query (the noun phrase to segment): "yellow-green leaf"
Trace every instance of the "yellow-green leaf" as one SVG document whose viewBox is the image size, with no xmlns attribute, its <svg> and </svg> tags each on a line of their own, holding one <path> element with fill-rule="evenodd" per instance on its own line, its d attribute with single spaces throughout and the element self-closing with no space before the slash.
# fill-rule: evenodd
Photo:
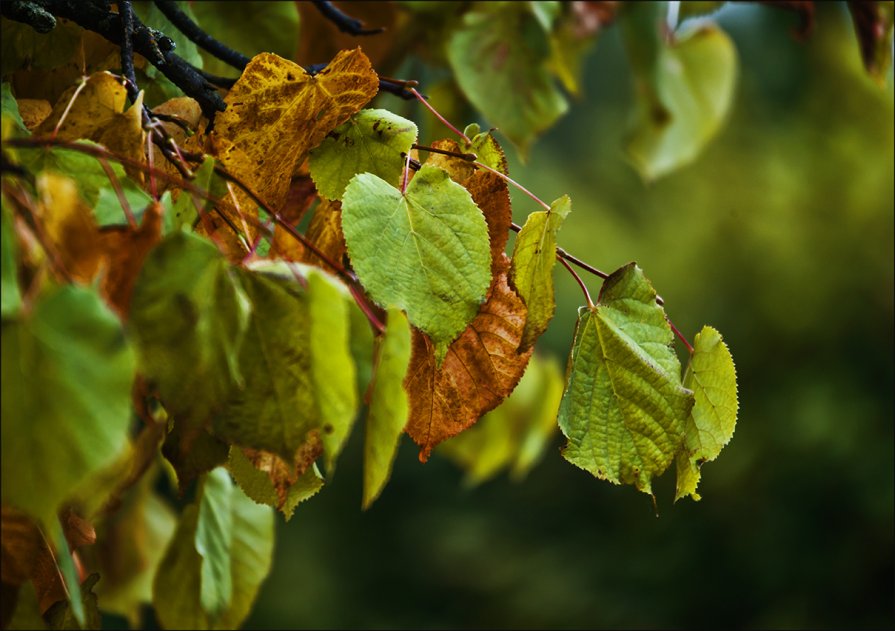
<svg viewBox="0 0 895 631">
<path fill-rule="evenodd" d="M 693 390 L 695 401 L 691 414 L 686 424 L 684 448 L 676 458 L 677 477 L 676 500 L 688 495 L 698 501 L 700 497 L 696 490 L 700 477 L 700 468 L 703 462 L 714 460 L 733 435 L 738 411 L 736 374 L 732 356 L 717 330 L 706 325 L 694 340 L 694 350 L 683 382 L 684 386 Z"/>
</svg>

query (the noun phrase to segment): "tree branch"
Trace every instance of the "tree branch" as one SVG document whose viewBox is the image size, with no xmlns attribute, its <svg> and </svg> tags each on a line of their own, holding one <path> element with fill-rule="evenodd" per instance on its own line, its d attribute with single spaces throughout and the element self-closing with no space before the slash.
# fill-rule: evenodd
<svg viewBox="0 0 895 631">
<path fill-rule="evenodd" d="M 155 0 L 156 7 L 167 17 L 169 21 L 189 39 L 212 55 L 239 70 L 243 70 L 249 62 L 250 58 L 220 42 L 201 29 L 198 25 L 171 0 Z"/>
<path fill-rule="evenodd" d="M 363 22 L 346 14 L 332 4 L 332 2 L 314 0 L 313 4 L 322 15 L 338 27 L 340 31 L 356 36 L 361 35 L 372 35 L 385 31 L 384 27 L 373 29 L 363 29 Z"/>
</svg>

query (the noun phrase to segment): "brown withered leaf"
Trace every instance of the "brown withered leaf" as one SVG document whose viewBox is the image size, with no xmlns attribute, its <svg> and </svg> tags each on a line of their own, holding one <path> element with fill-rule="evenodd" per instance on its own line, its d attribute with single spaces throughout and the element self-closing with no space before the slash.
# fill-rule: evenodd
<svg viewBox="0 0 895 631">
<path fill-rule="evenodd" d="M 320 203 L 316 208 L 306 233 L 306 237 L 332 262 L 340 264 L 346 251 L 346 247 L 341 225 L 341 202 L 322 199 Z M 314 252 L 307 251 L 304 259 L 307 263 L 330 269 Z"/>
<path fill-rule="evenodd" d="M 321 142 L 328 132 L 344 122 L 373 98 L 378 90 L 378 78 L 366 56 L 359 49 L 341 51 L 324 70 L 312 76 L 299 65 L 270 53 L 261 53 L 253 58 L 225 98 L 227 109 L 217 116 L 214 134 L 231 142 L 243 152 L 217 156 L 228 171 L 237 175 L 274 209 L 280 208 L 286 196 L 295 167 L 305 159 L 309 150 Z"/>
<path fill-rule="evenodd" d="M 102 71 L 89 76 L 82 90 L 75 96 L 79 86 L 73 85 L 63 93 L 55 104 L 51 113 L 35 130 L 36 136 L 52 133 L 60 119 L 64 116 L 56 137 L 66 140 L 87 139 L 98 141 L 106 127 L 116 115 L 124 111 L 126 100 L 126 91 L 122 84 L 108 72 Z"/>
<path fill-rule="evenodd" d="M 93 214 L 80 198 L 75 180 L 52 172 L 43 172 L 38 175 L 36 184 L 39 196 L 39 205 L 38 210 L 44 233 L 49 241 L 48 245 L 59 256 L 59 261 L 74 280 L 84 283 L 89 283 L 97 271 L 101 261 L 101 252 L 99 246 L 99 234 Z"/>
<path fill-rule="evenodd" d="M 404 384 L 409 399 L 409 418 L 406 431 L 421 448 L 419 460 L 426 462 L 434 446 L 473 425 L 482 415 L 495 407 L 510 394 L 523 374 L 532 352 L 518 353 L 526 318 L 525 304 L 506 281 L 510 261 L 506 255 L 502 255 L 486 301 L 475 318 L 461 335 L 450 346 L 440 369 L 436 364 L 434 343 L 423 333 L 413 329 L 412 354 Z"/>
<path fill-rule="evenodd" d="M 466 181 L 464 185 L 470 193 L 474 201 L 484 214 L 488 228 L 491 247 L 492 267 L 492 274 L 496 276 L 499 272 L 508 239 L 508 235 L 512 222 L 512 214 L 509 193 L 507 183 L 500 177 L 491 172 L 483 170 L 478 170 Z"/>
<path fill-rule="evenodd" d="M 106 259 L 107 268 L 101 284 L 101 291 L 108 304 L 113 307 L 123 319 L 127 318 L 131 297 L 136 279 L 148 254 L 161 238 L 163 206 L 157 202 L 153 202 L 145 209 L 140 227 L 135 230 L 122 226 L 109 227 L 100 231 L 100 244 Z"/>
<path fill-rule="evenodd" d="M 41 611 L 45 611 L 55 602 L 66 599 L 67 593 L 52 550 L 37 524 L 24 513 L 7 506 L 1 506 L 0 511 L 0 572 L 3 583 L 18 586 L 29 580 L 33 581 L 40 604 Z M 71 509 L 67 509 L 60 516 L 64 534 L 71 550 L 95 543 L 96 535 L 92 525 Z"/>
</svg>

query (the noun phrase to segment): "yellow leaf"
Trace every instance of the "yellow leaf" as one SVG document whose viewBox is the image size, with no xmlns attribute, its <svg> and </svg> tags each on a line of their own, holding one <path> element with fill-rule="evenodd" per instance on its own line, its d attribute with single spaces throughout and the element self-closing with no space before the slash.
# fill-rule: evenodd
<svg viewBox="0 0 895 631">
<path fill-rule="evenodd" d="M 61 119 L 62 121 L 57 134 L 58 138 L 68 140 L 85 139 L 98 140 L 116 114 L 123 112 L 126 100 L 126 92 L 122 84 L 108 72 L 96 72 L 88 78 L 82 90 L 78 91 L 80 84 L 73 85 L 60 96 L 51 113 L 34 131 L 38 136 L 52 133 Z"/>
<path fill-rule="evenodd" d="M 101 131 L 97 141 L 115 153 L 141 163 L 146 162 L 144 149 L 145 135 L 142 126 L 143 91 L 138 96 L 136 101 L 126 112 L 114 114 Z M 145 179 L 144 171 L 125 165 L 125 170 L 128 176 L 142 184 Z"/>
<path fill-rule="evenodd" d="M 71 179 L 52 172 L 43 172 L 38 175 L 36 183 L 40 201 L 39 212 L 48 247 L 53 249 L 51 256 L 55 255 L 60 263 L 75 280 L 85 283 L 89 283 L 98 269 L 101 259 L 98 230 L 91 211 L 81 200 L 76 183 Z"/>
<path fill-rule="evenodd" d="M 325 69 L 312 76 L 297 64 L 270 53 L 262 53 L 254 57 L 225 99 L 228 108 L 217 116 L 214 134 L 232 142 L 243 153 L 233 152 L 218 157 L 227 170 L 237 176 L 273 208 L 278 210 L 285 199 L 293 171 L 305 158 L 309 150 L 321 142 L 328 132 L 345 121 L 374 97 L 378 90 L 378 78 L 366 56 L 358 49 L 340 52 Z"/>
</svg>

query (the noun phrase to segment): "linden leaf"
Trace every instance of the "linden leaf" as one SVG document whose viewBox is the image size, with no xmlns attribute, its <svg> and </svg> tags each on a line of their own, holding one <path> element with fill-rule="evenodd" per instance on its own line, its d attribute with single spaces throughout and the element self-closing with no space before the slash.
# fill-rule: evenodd
<svg viewBox="0 0 895 631">
<path fill-rule="evenodd" d="M 671 43 L 666 43 L 654 14 L 655 6 L 634 4 L 622 22 L 637 86 L 638 101 L 627 150 L 634 165 L 646 180 L 655 179 L 693 161 L 718 131 L 732 103 L 737 71 L 737 58 L 734 44 L 725 32 L 710 23 L 704 23 L 680 35 Z"/>
<path fill-rule="evenodd" d="M 87 78 L 82 88 L 78 85 L 72 86 L 62 94 L 54 106 L 52 112 L 35 130 L 35 135 L 51 135 L 62 120 L 55 137 L 66 140 L 88 139 L 98 141 L 108 125 L 117 115 L 124 111 L 127 95 L 123 84 L 108 72 L 102 71 L 93 74 Z"/>
<path fill-rule="evenodd" d="M 342 226 L 350 258 L 361 283 L 377 304 L 402 308 L 412 323 L 430 336 L 441 360 L 447 347 L 475 316 L 488 288 L 490 277 L 490 257 L 485 219 L 467 190 L 451 180 L 445 170 L 424 165 L 412 180 L 404 193 L 372 174 L 358 174 L 348 186 L 343 199 Z"/>
<path fill-rule="evenodd" d="M 228 467 L 236 482 L 254 502 L 275 507 L 284 514 L 286 521 L 290 520 L 297 505 L 315 495 L 324 486 L 324 481 L 316 465 L 308 466 L 303 474 L 299 473 L 299 466 L 294 463 L 290 465 L 278 455 L 268 452 L 231 447 L 228 463 Z"/>
<path fill-rule="evenodd" d="M 175 533 L 168 546 L 153 583 L 153 602 L 161 627 L 168 629 L 237 629 L 250 611 L 260 586 L 270 570 L 273 550 L 274 522 L 272 509 L 257 504 L 231 483 L 225 470 L 217 469 L 207 476 L 213 482 L 203 484 L 197 502 L 187 506 L 182 513 Z M 230 582 L 230 597 L 224 608 L 214 615 L 204 608 L 203 594 L 221 585 L 207 582 L 217 580 Z M 200 538 L 228 559 L 227 578 L 216 573 L 225 569 L 216 565 L 214 576 L 204 566 L 211 557 L 203 557 L 198 550 Z M 228 524 L 229 536 L 220 528 L 220 524 Z"/>
<path fill-rule="evenodd" d="M 346 251 L 346 247 L 341 225 L 341 203 L 337 201 L 331 201 L 327 199 L 321 199 L 315 210 L 305 235 L 310 242 L 332 262 L 340 263 Z M 318 256 L 309 250 L 304 252 L 304 259 L 308 263 L 322 267 L 327 265 Z"/>
<path fill-rule="evenodd" d="M 364 482 L 362 507 L 366 510 L 379 496 L 388 481 L 401 434 L 404 430 L 408 416 L 408 397 L 402 385 L 406 375 L 410 358 L 411 344 L 411 330 L 406 317 L 399 309 L 389 309 L 386 330 L 379 344 L 375 374 L 366 424 L 366 433 L 364 447 Z"/>
<path fill-rule="evenodd" d="M 461 26 L 454 31 L 447 45 L 447 56 L 459 86 L 469 100 L 490 122 L 498 127 L 525 154 L 535 136 L 552 125 L 568 108 L 568 103 L 555 84 L 549 69 L 550 46 L 548 37 L 528 3 L 481 3 L 465 14 Z"/>
<path fill-rule="evenodd" d="M 37 300 L 31 312 L 22 320 L 5 320 L 2 325 L 2 473 L 2 502 L 22 509 L 45 523 L 54 520 L 57 508 L 81 480 L 111 463 L 126 446 L 131 413 L 131 392 L 136 364 L 134 354 L 126 340 L 120 323 L 95 292 L 75 285 L 67 285 L 51 291 Z"/>
<path fill-rule="evenodd" d="M 13 217 L 6 198 L 5 194 L 0 193 L 0 229 L 0 270 L 2 270 L 2 282 L 0 282 L 0 314 L 4 319 L 9 316 L 13 316 L 22 308 L 22 300 L 18 280 L 16 257 L 17 248 L 13 224 Z"/>
<path fill-rule="evenodd" d="M 90 210 L 81 200 L 74 180 L 51 172 L 38 174 L 36 183 L 40 201 L 38 211 L 43 223 L 43 228 L 50 245 L 58 255 L 59 261 L 72 278 L 83 283 L 89 283 L 99 268 L 101 253 L 99 247 L 99 235 L 96 224 Z"/>
<path fill-rule="evenodd" d="M 232 506 L 233 484 L 229 475 L 225 469 L 217 468 L 208 473 L 204 480 L 194 541 L 196 550 L 202 559 L 200 566 L 200 606 L 213 620 L 230 604 L 233 593 L 232 578 L 230 572 L 231 560 L 230 556 L 233 536 L 233 521 Z"/>
<path fill-rule="evenodd" d="M 413 122 L 382 109 L 366 109 L 359 112 L 327 135 L 319 146 L 310 151 L 309 162 L 310 172 L 320 194 L 330 200 L 341 200 L 348 182 L 358 173 L 371 173 L 397 187 L 402 174 L 405 160 L 417 138 L 418 130 Z"/>
<path fill-rule="evenodd" d="M 477 485 L 497 475 L 502 468 L 510 467 L 513 478 L 519 479 L 527 473 L 543 454 L 556 429 L 556 416 L 563 389 L 562 375 L 556 362 L 533 355 L 523 376 L 510 396 L 496 408 L 485 415 L 472 427 L 441 444 L 437 451 L 454 461 L 466 471 L 466 484 Z"/>
<path fill-rule="evenodd" d="M 494 408 L 510 394 L 521 377 L 532 351 L 518 352 L 527 312 L 524 303 L 508 285 L 506 275 L 509 262 L 504 254 L 500 272 L 495 275 L 486 301 L 473 321 L 449 347 L 442 363 L 437 362 L 435 344 L 423 333 L 414 329 L 410 364 L 404 384 L 409 399 L 410 413 L 406 431 L 421 448 L 420 459 L 426 462 L 433 447 L 444 440 L 459 433 L 474 423 L 486 412 Z"/>
<path fill-rule="evenodd" d="M 636 265 L 631 263 L 616 271 L 605 281 L 598 304 L 592 308 L 581 307 L 569 364 L 566 387 L 559 410 L 558 423 L 568 442 L 561 453 L 568 461 L 598 477 L 616 484 L 632 484 L 639 490 L 651 494 L 651 478 L 665 471 L 683 443 L 686 422 L 693 404 L 693 393 L 681 385 L 679 362 L 672 347 L 673 335 L 651 285 Z"/>
<path fill-rule="evenodd" d="M 469 192 L 474 202 L 481 210 L 487 223 L 491 253 L 491 262 L 492 275 L 496 273 L 506 252 L 506 245 L 510 228 L 512 224 L 512 214 L 509 191 L 506 181 L 499 176 L 489 171 L 479 170 L 466 180 L 463 184 Z"/>
<path fill-rule="evenodd" d="M 176 421 L 195 428 L 207 421 L 210 414 L 240 382 L 239 352 L 250 318 L 251 304 L 236 275 L 215 246 L 199 236 L 177 231 L 166 238 L 148 255 L 132 293 L 129 320 L 139 352 L 141 373 L 156 386 L 163 404 Z"/>
<path fill-rule="evenodd" d="M 555 312 L 553 277 L 552 273 L 556 258 L 556 235 L 562 223 L 571 210 L 571 202 L 569 196 L 565 195 L 551 204 L 550 210 L 532 212 L 516 238 L 512 259 L 512 266 L 510 272 L 510 282 L 525 302 L 528 312 L 521 348 L 525 349 L 531 346 L 546 329 Z"/>
<path fill-rule="evenodd" d="M 374 97 L 378 90 L 378 77 L 360 48 L 350 51 L 342 51 L 319 73 L 311 76 L 298 64 L 269 53 L 261 53 L 253 58 L 225 98 L 227 109 L 216 116 L 215 133 L 233 143 L 245 155 L 232 161 L 223 157 L 221 161 L 228 171 L 239 177 L 274 209 L 279 209 L 287 193 L 292 173 L 305 159 L 309 150 L 318 145 L 331 130 L 344 122 Z"/>
<path fill-rule="evenodd" d="M 732 437 L 735 427 L 738 409 L 736 373 L 732 357 L 720 334 L 713 327 L 705 326 L 694 338 L 694 350 L 683 382 L 684 386 L 693 390 L 695 403 L 685 426 L 684 449 L 679 452 L 676 459 L 677 475 L 676 500 L 688 495 L 697 501 L 701 498 L 695 491 L 700 478 L 700 467 L 703 462 L 714 460 Z"/>
<path fill-rule="evenodd" d="M 331 277 L 318 269 L 299 265 L 262 263 L 240 274 L 254 308 L 252 318 L 239 359 L 245 376 L 245 387 L 233 391 L 212 421 L 215 433 L 241 446 L 274 452 L 288 462 L 300 464 L 299 475 L 324 451 L 327 465 L 330 470 L 353 424 L 357 403 L 354 368 L 349 341 L 350 321 L 346 296 Z M 307 452 L 298 460 L 295 454 L 303 446 Z"/>
<path fill-rule="evenodd" d="M 508 174 L 507 160 L 503 150 L 494 136 L 493 129 L 482 133 L 478 124 L 472 123 L 465 128 L 464 135 L 472 141 L 468 143 L 464 141 L 461 146 L 463 152 L 476 153 L 477 161 L 503 173 Z"/>
</svg>

